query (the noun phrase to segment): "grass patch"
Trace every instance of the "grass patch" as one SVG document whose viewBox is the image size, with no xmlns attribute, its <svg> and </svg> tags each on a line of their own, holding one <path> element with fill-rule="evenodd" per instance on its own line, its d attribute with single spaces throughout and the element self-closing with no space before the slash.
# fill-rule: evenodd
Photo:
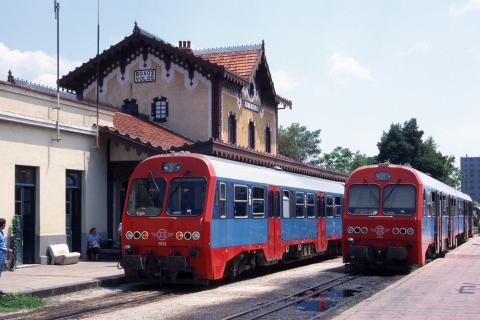
<svg viewBox="0 0 480 320">
<path fill-rule="evenodd" d="M 409 271 L 410 273 L 415 271 L 421 268 L 421 266 L 417 264 L 412 264 L 414 265 L 411 265 L 409 269 L 410 269 Z"/>
<path fill-rule="evenodd" d="M 19 294 L 6 294 L 1 296 L 0 297 L 0 311 L 8 312 L 15 311 L 21 309 L 28 309 L 42 307 L 47 303 L 43 299 L 29 295 Z"/>
</svg>

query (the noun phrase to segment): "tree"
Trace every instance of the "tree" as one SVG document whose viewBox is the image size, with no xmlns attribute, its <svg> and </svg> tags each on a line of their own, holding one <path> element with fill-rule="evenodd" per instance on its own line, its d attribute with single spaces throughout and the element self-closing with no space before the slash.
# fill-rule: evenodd
<svg viewBox="0 0 480 320">
<path fill-rule="evenodd" d="M 403 126 L 400 124 L 391 124 L 389 132 L 384 132 L 379 143 L 377 145 L 379 150 L 378 159 L 379 162 L 387 162 L 391 163 L 413 165 L 414 160 L 418 154 L 422 144 L 423 131 L 419 130 L 416 119 L 412 118 L 412 119 L 404 123 Z"/>
<path fill-rule="evenodd" d="M 315 164 L 322 165 L 330 169 L 342 172 L 350 172 L 361 166 L 375 163 L 375 157 L 370 157 L 357 151 L 354 153 L 349 149 L 338 146 L 329 153 L 324 153 Z"/>
<path fill-rule="evenodd" d="M 306 127 L 301 125 L 298 123 L 293 123 L 288 127 L 284 128 L 283 125 L 279 127 L 278 137 L 279 153 L 285 156 L 300 162 L 314 162 L 318 157 L 321 151 L 319 145 L 321 141 L 320 136 L 321 130 L 309 131 Z"/>
<path fill-rule="evenodd" d="M 433 177 L 453 187 L 459 187 L 462 177 L 460 170 L 454 166 L 455 156 L 446 156 L 437 150 L 437 145 L 432 137 L 428 137 L 424 142 L 422 139 L 424 132 L 418 128 L 416 119 L 413 118 L 403 124 L 391 124 L 389 131 L 383 133 L 380 141 L 377 145 L 379 149 L 378 162 L 387 162 L 395 164 L 409 165 L 418 170 L 429 174 Z"/>
</svg>

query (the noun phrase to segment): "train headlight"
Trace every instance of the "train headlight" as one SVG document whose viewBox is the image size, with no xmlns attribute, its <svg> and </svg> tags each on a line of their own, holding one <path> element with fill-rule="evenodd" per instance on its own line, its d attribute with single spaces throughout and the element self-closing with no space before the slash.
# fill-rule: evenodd
<svg viewBox="0 0 480 320">
<path fill-rule="evenodd" d="M 192 239 L 195 240 L 199 240 L 200 238 L 200 233 L 198 231 L 194 231 L 192 234 Z"/>
<path fill-rule="evenodd" d="M 408 228 L 406 231 L 408 235 L 413 235 L 414 233 L 414 229 L 412 228 Z"/>
<path fill-rule="evenodd" d="M 131 231 L 127 231 L 125 234 L 126 239 L 130 240 L 131 239 L 133 238 L 133 232 Z"/>
<path fill-rule="evenodd" d="M 400 228 L 400 233 L 401 235 L 405 235 L 406 233 L 406 228 Z"/>
<path fill-rule="evenodd" d="M 362 227 L 361 230 L 362 235 L 363 234 L 367 234 L 368 230 L 368 228 L 366 227 Z"/>
<path fill-rule="evenodd" d="M 140 240 L 141 235 L 142 234 L 138 231 L 135 231 L 133 234 L 134 239 L 138 240 L 139 238 Z"/>
<path fill-rule="evenodd" d="M 162 171 L 165 172 L 178 172 L 180 169 L 180 163 L 178 162 L 164 162 L 162 165 Z"/>
<path fill-rule="evenodd" d="M 134 250 L 132 246 L 130 245 L 125 245 L 123 248 L 124 255 L 132 255 L 134 254 Z"/>
<path fill-rule="evenodd" d="M 350 233 L 354 233 L 354 228 L 351 226 L 350 225 L 347 229 L 347 233 L 352 234 Z"/>
<path fill-rule="evenodd" d="M 395 235 L 398 235 L 400 231 L 399 232 L 399 228 L 396 228 L 396 227 L 392 229 L 392 233 Z"/>
<path fill-rule="evenodd" d="M 355 233 L 358 233 L 356 234 L 361 233 L 361 231 L 360 227 L 355 227 L 354 229 Z"/>
</svg>

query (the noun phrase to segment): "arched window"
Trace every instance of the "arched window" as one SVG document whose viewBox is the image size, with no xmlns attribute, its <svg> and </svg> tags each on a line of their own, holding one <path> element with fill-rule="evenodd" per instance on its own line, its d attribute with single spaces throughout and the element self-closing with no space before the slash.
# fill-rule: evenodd
<svg viewBox="0 0 480 320">
<path fill-rule="evenodd" d="M 267 153 L 271 153 L 271 132 L 270 127 L 267 126 L 265 129 L 265 150 Z"/>
<path fill-rule="evenodd" d="M 229 117 L 228 118 L 228 142 L 232 144 L 236 144 L 236 116 L 234 113 L 230 113 Z"/>
<path fill-rule="evenodd" d="M 249 122 L 248 129 L 248 140 L 249 144 L 248 145 L 250 149 L 254 149 L 255 147 L 255 127 L 254 122 L 250 120 Z"/>
<path fill-rule="evenodd" d="M 168 113 L 168 101 L 166 97 L 155 97 L 152 104 L 151 113 L 151 119 L 156 122 L 165 122 L 167 121 Z"/>
</svg>

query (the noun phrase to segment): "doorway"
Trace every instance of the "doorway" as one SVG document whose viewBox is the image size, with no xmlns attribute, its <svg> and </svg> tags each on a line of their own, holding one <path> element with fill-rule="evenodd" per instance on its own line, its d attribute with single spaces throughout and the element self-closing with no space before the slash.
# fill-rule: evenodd
<svg viewBox="0 0 480 320">
<path fill-rule="evenodd" d="M 18 223 L 18 233 L 16 242 L 17 257 L 17 261 L 22 264 L 31 264 L 35 262 L 35 245 L 36 223 L 36 167 L 16 166 L 15 169 L 15 218 Z"/>
<path fill-rule="evenodd" d="M 66 239 L 70 252 L 81 252 L 81 200 L 82 178 L 81 171 L 67 170 L 66 173 Z"/>
</svg>

